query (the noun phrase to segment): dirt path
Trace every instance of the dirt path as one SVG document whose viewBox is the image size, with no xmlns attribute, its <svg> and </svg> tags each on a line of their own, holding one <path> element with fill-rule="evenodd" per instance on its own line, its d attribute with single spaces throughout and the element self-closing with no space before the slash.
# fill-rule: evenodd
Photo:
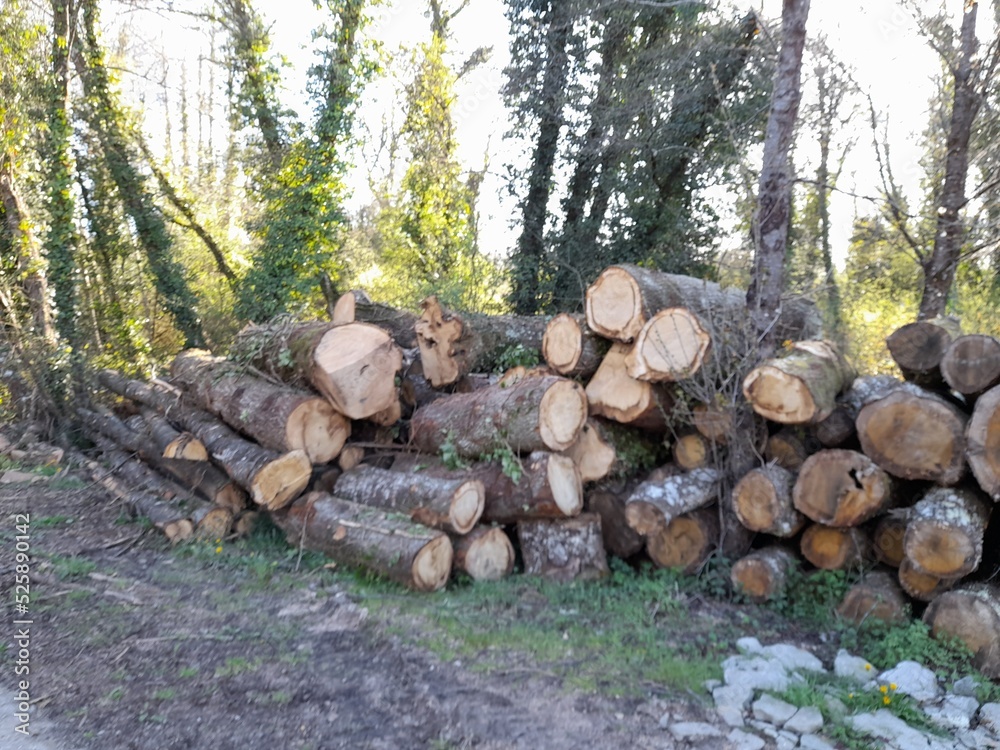
<svg viewBox="0 0 1000 750">
<path fill-rule="evenodd" d="M 203 557 L 186 559 L 172 554 L 158 534 L 119 520 L 119 509 L 93 488 L 68 489 L 57 483 L 0 489 L 0 558 L 8 638 L 0 669 L 0 687 L 16 688 L 17 645 L 14 636 L 13 585 L 18 514 L 29 513 L 32 564 L 30 647 L 31 727 L 46 744 L 9 744 L 9 748 L 49 750 L 175 750 L 206 747 L 213 750 L 461 748 L 555 750 L 575 748 L 673 748 L 657 720 L 666 711 L 698 720 L 705 715 L 694 705 L 615 700 L 563 690 L 552 678 L 521 667 L 484 676 L 463 665 L 443 662 L 394 634 L 332 578 L 205 565 Z M 13 704 L 6 698 L 0 750 L 7 749 Z"/>
</svg>

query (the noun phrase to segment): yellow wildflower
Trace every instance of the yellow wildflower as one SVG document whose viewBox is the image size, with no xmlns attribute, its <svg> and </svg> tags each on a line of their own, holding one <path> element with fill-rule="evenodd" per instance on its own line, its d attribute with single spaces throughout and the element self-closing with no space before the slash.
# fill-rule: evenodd
<svg viewBox="0 0 1000 750">
<path fill-rule="evenodd" d="M 888 691 L 888 687 L 884 685 L 881 685 L 879 689 L 882 694 L 886 694 Z"/>
<path fill-rule="evenodd" d="M 872 669 L 872 665 L 870 663 L 866 663 L 865 665 L 865 669 L 866 671 L 870 671 Z"/>
<path fill-rule="evenodd" d="M 215 550 L 216 554 L 221 554 L 222 550 L 223 549 L 221 545 L 219 546 L 217 546 Z"/>
<path fill-rule="evenodd" d="M 883 697 L 883 701 L 884 705 L 889 705 L 891 702 L 891 698 L 887 695 Z"/>
<path fill-rule="evenodd" d="M 897 684 L 895 683 L 890 683 L 889 687 L 892 691 L 896 691 L 897 689 Z"/>
</svg>

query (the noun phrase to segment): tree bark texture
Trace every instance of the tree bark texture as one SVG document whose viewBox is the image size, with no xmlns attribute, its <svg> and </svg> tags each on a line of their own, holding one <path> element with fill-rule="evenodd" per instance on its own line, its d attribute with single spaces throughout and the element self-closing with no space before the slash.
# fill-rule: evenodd
<svg viewBox="0 0 1000 750">
<path fill-rule="evenodd" d="M 332 322 L 338 324 L 361 322 L 377 326 L 387 331 L 398 346 L 404 349 L 413 349 L 417 347 L 417 335 L 415 329 L 418 316 L 408 311 L 395 308 L 375 302 L 362 290 L 351 290 L 339 297 L 335 305 Z"/>
<path fill-rule="evenodd" d="M 607 577 L 610 573 L 602 540 L 600 515 L 586 513 L 570 519 L 520 521 L 517 525 L 517 533 L 524 563 L 524 573 L 563 582 L 596 580 Z"/>
<path fill-rule="evenodd" d="M 991 507 L 983 497 L 971 490 L 938 487 L 930 490 L 913 506 L 904 537 L 904 554 L 919 572 L 943 578 L 956 578 L 965 576 L 977 569 L 982 559 L 985 528 L 989 520 Z"/>
<path fill-rule="evenodd" d="M 628 498 L 626 508 L 626 516 L 631 527 L 637 532 L 647 537 L 660 528 L 670 523 L 675 517 L 713 503 L 718 499 L 721 475 L 716 469 L 705 468 L 660 479 L 648 480 L 638 485 Z"/>
<path fill-rule="evenodd" d="M 607 552 L 621 559 L 627 559 L 639 553 L 644 547 L 644 538 L 629 526 L 625 515 L 626 499 L 625 494 L 603 489 L 588 491 L 585 498 L 585 510 L 590 513 L 595 513 L 601 517 L 601 526 L 604 545 Z"/>
<path fill-rule="evenodd" d="M 993 584 L 976 584 L 962 587 L 937 597 L 925 611 L 923 618 L 934 636 L 946 636 L 960 640 L 973 652 L 973 665 L 994 681 L 1000 679 L 1000 586 Z"/>
</svg>

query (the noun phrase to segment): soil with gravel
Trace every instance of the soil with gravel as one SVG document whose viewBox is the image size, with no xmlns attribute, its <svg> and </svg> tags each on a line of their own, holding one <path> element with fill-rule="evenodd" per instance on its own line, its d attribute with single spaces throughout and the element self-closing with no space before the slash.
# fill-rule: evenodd
<svg viewBox="0 0 1000 750">
<path fill-rule="evenodd" d="M 64 750 L 286 749 L 527 748 L 534 750 L 674 748 L 658 719 L 667 711 L 676 719 L 717 721 L 703 702 L 656 698 L 620 700 L 567 689 L 562 682 L 519 664 L 482 674 L 472 662 L 445 662 L 419 647 L 400 628 L 419 628 L 419 622 L 389 622 L 365 607 L 333 575 L 306 577 L 290 586 L 291 573 L 267 585 L 249 586 L 237 573 L 174 553 L 158 533 L 122 519 L 121 507 L 94 486 L 70 487 L 59 478 L 43 483 L 0 487 L 0 573 L 3 583 L 6 649 L 0 661 L 0 689 L 17 690 L 15 620 L 30 619 L 30 724 L 35 740 L 8 736 L 16 706 L 6 705 L 0 747 Z M 23 616 L 13 610 L 17 524 L 27 514 L 31 561 L 30 606 Z M 726 748 L 725 740 L 714 740 L 702 748 Z"/>
</svg>

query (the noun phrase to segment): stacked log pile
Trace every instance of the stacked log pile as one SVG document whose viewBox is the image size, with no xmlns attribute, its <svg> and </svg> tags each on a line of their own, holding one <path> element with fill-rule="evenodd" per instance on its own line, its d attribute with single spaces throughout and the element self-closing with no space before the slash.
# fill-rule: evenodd
<svg viewBox="0 0 1000 750">
<path fill-rule="evenodd" d="M 627 265 L 607 268 L 587 291 L 585 313 L 544 317 L 459 315 L 429 297 L 419 315 L 391 309 L 353 291 L 334 307 L 334 323 L 280 323 L 250 327 L 239 335 L 227 359 L 196 351 L 181 352 L 173 364 L 170 383 L 140 383 L 106 371 L 100 381 L 135 413 L 125 422 L 107 412 L 81 410 L 81 420 L 116 467 L 136 458 L 173 484 L 157 494 L 184 492 L 210 508 L 227 507 L 216 495 L 227 482 L 249 507 L 229 509 L 234 522 L 246 511 L 267 512 L 293 543 L 320 550 L 342 564 L 364 565 L 417 590 L 440 589 L 455 570 L 479 579 L 507 576 L 515 568 L 560 580 L 599 578 L 607 573 L 607 554 L 695 572 L 715 553 L 734 559 L 733 585 L 756 602 L 779 596 L 795 570 L 857 567 L 871 572 L 840 607 L 844 617 L 894 619 L 916 605 L 937 630 L 957 634 L 997 628 L 1000 591 L 983 580 L 1000 567 L 1000 552 L 985 537 L 1000 494 L 1000 344 L 988 336 L 962 336 L 954 320 L 923 321 L 898 330 L 888 342 L 905 378 L 861 377 L 819 330 L 814 310 L 797 300 L 786 303 L 779 324 L 786 345 L 778 356 L 759 362 L 740 290 Z M 511 352 L 541 351 L 546 366 L 499 371 Z M 981 664 L 1000 673 L 1000 656 L 981 646 Z M 951 623 L 974 616 L 980 621 L 964 630 Z M 190 512 L 191 534 L 197 533 L 200 512 Z M 181 444 L 195 446 L 177 459 Z"/>
</svg>

